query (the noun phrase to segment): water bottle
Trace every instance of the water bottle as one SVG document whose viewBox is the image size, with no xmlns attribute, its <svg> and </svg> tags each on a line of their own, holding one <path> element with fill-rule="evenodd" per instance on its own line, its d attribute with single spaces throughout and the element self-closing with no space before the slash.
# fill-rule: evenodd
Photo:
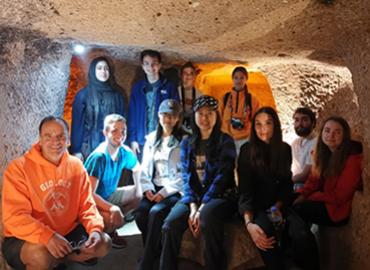
<svg viewBox="0 0 370 270">
<path fill-rule="evenodd" d="M 268 211 L 268 216 L 274 227 L 276 234 L 276 241 L 279 246 L 280 246 L 281 242 L 281 238 L 283 230 L 283 224 L 284 226 L 283 218 L 281 214 L 278 210 L 276 206 L 272 206 Z"/>
</svg>

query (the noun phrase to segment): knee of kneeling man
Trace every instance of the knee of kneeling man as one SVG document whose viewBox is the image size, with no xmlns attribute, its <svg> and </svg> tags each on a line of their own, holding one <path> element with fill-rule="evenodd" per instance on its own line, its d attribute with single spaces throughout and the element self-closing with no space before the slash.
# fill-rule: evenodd
<svg viewBox="0 0 370 270">
<path fill-rule="evenodd" d="M 102 240 L 101 244 L 98 249 L 97 252 L 96 256 L 98 257 L 102 257 L 106 256 L 109 252 L 112 246 L 112 240 L 108 234 L 104 233 L 102 233 Z"/>
<path fill-rule="evenodd" d="M 38 267 L 44 269 L 51 269 L 57 265 L 58 261 L 55 257 L 54 258 L 44 245 L 38 245 L 33 248 L 26 250 L 28 251 L 25 252 L 29 254 L 21 254 L 24 255 L 20 257 L 24 258 L 24 259 L 23 263 L 27 266 L 31 266 Z"/>
</svg>

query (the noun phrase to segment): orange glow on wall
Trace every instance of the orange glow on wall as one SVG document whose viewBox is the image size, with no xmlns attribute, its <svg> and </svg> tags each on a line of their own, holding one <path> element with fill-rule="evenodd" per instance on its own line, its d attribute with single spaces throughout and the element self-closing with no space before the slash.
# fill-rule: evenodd
<svg viewBox="0 0 370 270">
<path fill-rule="evenodd" d="M 81 89 L 87 85 L 87 77 L 85 73 L 86 73 L 82 67 L 85 65 L 84 60 L 77 56 L 73 56 L 71 60 L 70 69 L 70 76 L 68 85 L 68 89 L 64 106 L 64 112 L 63 116 L 66 121 L 70 124 L 71 124 L 72 112 L 72 106 L 76 93 Z"/>
<path fill-rule="evenodd" d="M 200 90 L 205 94 L 213 96 L 221 101 L 224 94 L 232 89 L 232 81 L 231 76 L 233 69 L 237 66 L 244 66 L 248 71 L 249 77 L 247 83 L 249 91 L 257 97 L 261 106 L 270 106 L 276 109 L 275 101 L 269 84 L 264 74 L 260 71 L 247 66 L 234 63 L 208 63 L 206 64 L 198 64 L 196 65 L 199 70 L 196 82 L 196 88 Z"/>
</svg>

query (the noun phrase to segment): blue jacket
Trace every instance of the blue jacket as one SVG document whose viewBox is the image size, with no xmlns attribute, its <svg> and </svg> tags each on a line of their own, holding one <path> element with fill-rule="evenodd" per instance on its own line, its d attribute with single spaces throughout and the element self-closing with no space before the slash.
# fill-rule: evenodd
<svg viewBox="0 0 370 270">
<path fill-rule="evenodd" d="M 180 151 L 182 175 L 184 183 L 184 195 L 180 202 L 187 203 L 206 203 L 215 198 L 221 198 L 224 196 L 227 189 L 235 188 L 234 174 L 236 151 L 234 140 L 227 134 L 220 132 L 220 135 L 216 139 L 208 142 L 206 156 L 206 161 L 204 179 L 199 180 L 196 170 L 196 154 L 190 142 L 189 138 L 184 138 L 181 145 L 181 153 Z"/>
<path fill-rule="evenodd" d="M 145 141 L 145 136 L 147 135 L 146 126 L 146 104 L 145 87 L 148 82 L 145 78 L 145 80 L 141 80 L 134 84 L 131 94 L 129 108 L 128 134 L 128 138 L 130 142 L 136 141 L 140 145 L 144 145 Z M 158 92 L 156 96 L 155 107 L 155 115 L 157 115 L 159 106 L 162 101 L 169 98 L 179 100 L 178 92 L 176 88 L 172 82 L 165 78 L 161 77 L 161 84 Z"/>
</svg>

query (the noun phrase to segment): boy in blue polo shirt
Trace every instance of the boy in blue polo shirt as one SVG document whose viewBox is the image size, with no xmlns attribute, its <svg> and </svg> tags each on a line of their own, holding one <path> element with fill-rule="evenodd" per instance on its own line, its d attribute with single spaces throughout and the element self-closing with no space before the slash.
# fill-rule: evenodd
<svg viewBox="0 0 370 270">
<path fill-rule="evenodd" d="M 116 229 L 120 228 L 124 223 L 124 217 L 122 209 L 126 212 L 135 209 L 140 201 L 141 197 L 141 193 L 139 182 L 140 165 L 135 155 L 128 146 L 123 145 L 126 138 L 126 121 L 123 116 L 116 114 L 110 114 L 104 118 L 104 131 L 105 141 L 100 144 L 90 155 L 87 159 L 84 165 L 90 177 L 94 198 L 100 213 L 104 217 L 105 231 L 109 233 L 112 239 L 112 246 L 118 248 L 122 248 L 126 246 L 126 242 L 122 237 L 118 235 Z M 118 187 L 119 180 L 123 169 L 133 170 L 134 185 Z"/>
</svg>

